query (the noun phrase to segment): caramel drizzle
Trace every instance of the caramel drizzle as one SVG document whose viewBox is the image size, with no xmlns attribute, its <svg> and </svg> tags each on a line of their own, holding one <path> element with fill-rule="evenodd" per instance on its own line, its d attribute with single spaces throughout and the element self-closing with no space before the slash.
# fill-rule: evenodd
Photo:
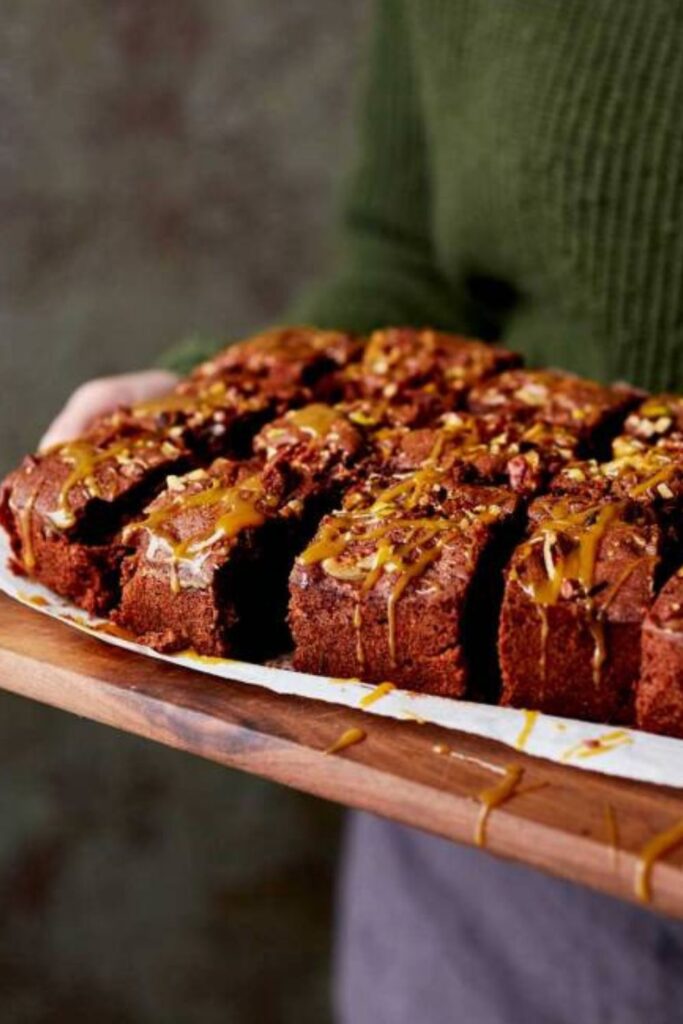
<svg viewBox="0 0 683 1024">
<path fill-rule="evenodd" d="M 17 513 L 17 522 L 21 543 L 21 559 L 23 566 L 27 573 L 31 574 L 35 568 L 36 560 L 32 532 L 32 513 L 37 497 L 37 485 L 24 505 Z"/>
<path fill-rule="evenodd" d="M 327 436 L 340 418 L 339 414 L 335 408 L 321 403 L 312 403 L 287 415 L 286 419 L 300 429 L 310 433 L 316 437 Z"/>
<path fill-rule="evenodd" d="M 561 760 L 566 762 L 574 757 L 584 759 L 605 754 L 621 746 L 632 745 L 634 739 L 626 729 L 617 729 L 605 733 L 593 739 L 583 740 L 575 744 L 563 752 Z"/>
<path fill-rule="evenodd" d="M 639 481 L 630 488 L 629 497 L 637 498 L 665 483 L 680 469 L 680 463 L 668 453 L 653 449 L 642 451 L 633 448 L 633 439 L 616 438 L 613 444 L 617 457 L 606 463 L 595 464 L 592 473 L 608 480 L 619 480 L 629 469 L 635 473 Z M 619 453 L 623 447 L 623 454 Z"/>
<path fill-rule="evenodd" d="M 40 608 L 45 607 L 50 607 L 50 600 L 39 594 L 31 594 L 20 590 L 17 594 L 18 599 L 25 604 Z"/>
<path fill-rule="evenodd" d="M 577 579 L 587 592 L 593 586 L 598 547 L 608 527 L 623 514 L 624 503 L 609 503 L 602 506 L 593 506 L 578 513 L 555 516 L 539 524 L 537 535 L 527 544 L 543 542 L 546 577 L 541 583 L 528 587 L 528 593 L 537 604 L 552 605 L 557 604 L 563 582 L 569 579 Z M 572 542 L 571 550 L 565 554 L 560 554 L 556 561 L 553 556 L 553 546 L 561 534 Z"/>
<path fill-rule="evenodd" d="M 223 380 L 216 380 L 195 391 L 180 392 L 176 391 L 158 398 L 141 402 L 133 406 L 132 410 L 133 416 L 158 415 L 177 412 L 190 413 L 196 412 L 201 415 L 207 415 L 225 405 L 228 388 L 227 382 Z M 240 396 L 242 401 L 247 400 Z"/>
<path fill-rule="evenodd" d="M 478 796 L 481 806 L 475 829 L 475 844 L 480 847 L 486 846 L 488 821 L 493 810 L 509 800 L 514 794 L 524 774 L 524 769 L 519 765 L 511 764 L 505 767 L 505 774 L 499 783 L 482 791 Z"/>
<path fill-rule="evenodd" d="M 663 399 L 658 397 L 646 400 L 634 413 L 638 416 L 651 417 L 672 416 L 674 412 L 673 406 Z"/>
<path fill-rule="evenodd" d="M 335 742 L 325 749 L 324 754 L 329 755 L 338 753 L 352 746 L 362 742 L 366 739 L 367 735 L 365 731 L 356 727 L 352 727 L 343 732 Z"/>
<path fill-rule="evenodd" d="M 516 749 L 520 750 L 524 750 L 538 719 L 540 713 L 536 710 L 523 710 L 524 722 L 522 727 L 516 739 L 515 744 Z"/>
<path fill-rule="evenodd" d="M 233 663 L 233 659 L 223 657 L 201 654 L 192 648 L 189 648 L 178 652 L 177 657 L 182 657 L 189 660 L 208 665 L 225 665 Z"/>
<path fill-rule="evenodd" d="M 394 683 L 389 682 L 383 682 L 378 685 L 369 693 L 360 699 L 359 706 L 366 709 L 387 695 L 396 688 Z"/>
<path fill-rule="evenodd" d="M 151 535 L 164 541 L 170 550 L 172 568 L 171 587 L 174 592 L 178 592 L 180 585 L 177 573 L 179 562 L 192 561 L 220 539 L 231 540 L 246 528 L 259 526 L 265 521 L 266 515 L 260 506 L 264 504 L 265 493 L 260 475 L 254 474 L 237 485 L 222 486 L 218 480 L 213 480 L 209 488 L 187 495 L 180 494 L 167 504 L 152 512 L 143 520 L 133 524 L 127 529 L 127 535 L 144 529 Z M 215 508 L 216 516 L 211 526 L 203 532 L 179 540 L 169 531 L 168 526 L 181 513 L 201 508 Z"/>
<path fill-rule="evenodd" d="M 541 651 L 540 668 L 544 682 L 546 677 L 548 628 L 547 608 L 556 604 L 560 597 L 563 583 L 567 580 L 577 580 L 584 589 L 584 603 L 589 615 L 589 625 L 594 641 L 592 664 L 594 683 L 599 686 L 603 666 L 607 656 L 603 623 L 596 615 L 593 599 L 590 593 L 593 586 L 599 545 L 607 529 L 622 513 L 625 503 L 610 503 L 600 506 L 593 506 L 578 513 L 565 512 L 565 503 L 558 503 L 558 513 L 539 524 L 536 534 L 525 545 L 523 551 L 529 551 L 533 545 L 541 544 L 545 574 L 541 581 L 523 579 L 517 571 L 513 571 L 513 576 L 537 607 L 541 618 Z M 569 552 L 558 552 L 557 540 L 561 537 L 571 543 Z"/>
<path fill-rule="evenodd" d="M 305 565 L 320 563 L 327 574 L 339 579 L 356 581 L 360 584 L 353 619 L 356 636 L 357 659 L 361 672 L 365 662 L 362 644 L 362 595 L 372 590 L 387 572 L 396 576 L 387 600 L 387 632 L 389 652 L 392 665 L 397 664 L 396 606 L 410 583 L 421 575 L 440 555 L 442 548 L 441 535 L 458 527 L 454 519 L 422 517 L 414 513 L 422 498 L 443 479 L 443 471 L 433 463 L 439 458 L 444 438 L 439 436 L 430 457 L 422 468 L 381 491 L 367 509 L 357 509 L 334 514 L 324 523 L 317 537 L 301 555 L 299 561 Z M 351 542 L 372 545 L 375 549 L 369 555 L 348 565 L 338 562 Z M 495 521 L 497 509 L 482 509 L 462 514 L 471 521 Z M 391 536 L 397 533 L 403 536 L 400 541 Z"/>
<path fill-rule="evenodd" d="M 648 477 L 632 488 L 630 493 L 634 497 L 638 497 L 657 487 L 658 484 L 664 483 L 669 480 L 672 476 L 676 467 L 672 460 L 670 464 L 666 465 Z"/>
<path fill-rule="evenodd" d="M 340 414 L 334 407 L 318 403 L 313 403 L 288 413 L 281 419 L 263 429 L 262 434 L 267 446 L 272 448 L 276 451 L 282 445 L 297 443 L 298 438 L 293 431 L 299 431 L 315 439 L 333 436 L 335 427 L 340 423 Z"/>
<path fill-rule="evenodd" d="M 90 498 L 102 497 L 102 492 L 97 479 L 97 470 L 111 460 L 119 463 L 134 459 L 136 451 L 157 445 L 150 435 L 142 438 L 120 440 L 100 449 L 87 441 L 79 440 L 65 443 L 52 450 L 62 459 L 71 464 L 71 469 L 61 487 L 58 498 L 57 510 L 50 515 L 51 520 L 56 527 L 66 529 L 74 525 L 75 515 L 69 504 L 69 498 L 74 488 L 80 485 L 85 487 Z M 172 446 L 173 454 L 181 455 L 179 451 Z"/>
<path fill-rule="evenodd" d="M 652 895 L 652 874 L 654 866 L 657 860 L 683 843 L 683 820 L 679 820 L 675 825 L 664 831 L 657 834 L 648 841 L 642 850 L 636 866 L 635 883 L 635 894 L 642 902 L 650 902 Z"/>
</svg>

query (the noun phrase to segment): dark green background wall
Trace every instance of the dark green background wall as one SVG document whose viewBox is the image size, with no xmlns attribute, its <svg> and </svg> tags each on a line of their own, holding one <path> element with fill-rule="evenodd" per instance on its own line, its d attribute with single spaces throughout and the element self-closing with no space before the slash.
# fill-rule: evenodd
<svg viewBox="0 0 683 1024">
<path fill-rule="evenodd" d="M 328 262 L 332 199 L 348 147 L 351 88 L 363 23 L 363 4 L 286 0 L 0 0 L 0 471 L 6 471 L 37 437 L 74 385 L 91 376 L 149 365 L 165 346 L 194 331 L 234 337 L 276 317 L 299 287 Z M 0 1020 L 11 1024 L 85 1021 L 204 1024 L 326 1020 L 330 897 L 338 814 L 305 797 L 3 695 L 0 709 Z"/>
</svg>

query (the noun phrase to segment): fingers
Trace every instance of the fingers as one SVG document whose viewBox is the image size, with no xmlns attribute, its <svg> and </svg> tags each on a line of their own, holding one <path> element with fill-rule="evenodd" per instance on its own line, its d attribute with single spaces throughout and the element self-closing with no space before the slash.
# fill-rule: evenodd
<svg viewBox="0 0 683 1024">
<path fill-rule="evenodd" d="M 96 418 L 113 411 L 119 406 L 134 404 L 161 395 L 173 387 L 177 379 L 176 375 L 164 370 L 150 370 L 137 373 L 94 379 L 83 384 L 72 394 L 64 407 L 51 424 L 40 442 L 40 450 L 74 439 L 88 429 Z"/>
<path fill-rule="evenodd" d="M 133 404 L 157 397 L 172 389 L 177 382 L 178 378 L 176 374 L 166 370 L 154 369 L 134 373 L 121 375 L 116 378 L 108 378 L 118 381 L 125 396 L 118 404 Z"/>
</svg>

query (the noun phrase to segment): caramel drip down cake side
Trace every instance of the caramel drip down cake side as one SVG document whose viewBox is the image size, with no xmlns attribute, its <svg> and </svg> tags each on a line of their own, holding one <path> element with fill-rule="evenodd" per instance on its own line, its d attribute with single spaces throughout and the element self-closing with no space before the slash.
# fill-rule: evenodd
<svg viewBox="0 0 683 1024">
<path fill-rule="evenodd" d="M 550 484 L 550 496 L 531 505 L 529 537 L 515 552 L 507 578 L 499 641 L 504 703 L 608 722 L 645 723 L 646 693 L 661 698 L 665 690 L 676 703 L 676 685 L 654 682 L 652 665 L 673 662 L 672 650 L 658 660 L 650 652 L 665 645 L 655 609 L 666 606 L 666 593 L 647 615 L 662 583 L 683 558 L 683 449 L 678 445 L 676 404 L 668 399 L 649 399 L 627 418 L 624 432 L 612 441 L 612 458 L 571 462 L 560 469 Z"/>
<path fill-rule="evenodd" d="M 324 521 L 313 544 L 298 558 L 291 580 L 290 622 L 295 642 L 295 665 L 334 676 L 359 675 L 371 681 L 387 678 L 414 688 L 462 696 L 472 676 L 464 633 L 491 635 L 496 627 L 496 592 L 502 584 L 502 560 L 489 559 L 488 550 L 501 546 L 495 535 L 507 532 L 489 511 L 542 493 L 555 473 L 578 456 L 579 448 L 614 431 L 634 401 L 632 393 L 556 372 L 518 370 L 501 366 L 502 372 L 483 372 L 459 393 L 458 402 L 468 390 L 470 411 L 454 408 L 440 415 L 437 425 L 410 430 L 390 424 L 383 405 L 376 413 L 367 399 L 360 416 L 374 431 L 379 483 L 351 494 L 340 511 Z M 416 359 L 409 340 L 386 352 L 387 332 L 378 332 L 369 345 L 364 362 L 366 394 L 373 387 L 389 405 L 410 392 L 407 381 L 418 381 L 438 343 L 435 337 Z M 488 608 L 481 602 L 481 622 L 473 622 L 472 613 L 483 577 L 492 595 Z M 479 487 L 477 500 L 458 506 L 457 495 L 473 494 Z M 392 374 L 388 389 L 382 390 L 383 374 Z M 442 506 L 444 495 L 453 499 L 450 509 Z"/>
<path fill-rule="evenodd" d="M 654 595 L 662 554 L 662 532 L 655 522 L 634 502 L 565 497 L 539 498 L 530 509 L 530 536 L 515 551 L 508 571 L 500 625 L 499 650 L 503 678 L 502 703 L 599 721 L 630 722 L 633 716 L 634 689 L 639 675 L 641 622 Z"/>
<path fill-rule="evenodd" d="M 33 577 L 92 612 L 101 613 L 109 609 L 118 596 L 118 572 L 123 552 L 118 536 L 120 527 L 161 485 L 166 474 L 186 468 L 190 461 L 189 452 L 181 442 L 167 438 L 161 440 L 152 432 L 143 431 L 111 437 L 108 433 L 102 437 L 96 432 L 82 439 L 57 446 L 36 456 L 25 459 L 22 465 L 8 480 L 3 491 L 2 521 L 9 533 L 17 570 Z"/>
<path fill-rule="evenodd" d="M 348 494 L 341 510 L 325 518 L 312 542 L 297 559 L 290 582 L 290 623 L 295 643 L 294 664 L 299 669 L 336 676 L 360 676 L 369 682 L 387 680 L 410 688 L 461 696 L 467 687 L 469 675 L 466 629 L 481 564 L 496 535 L 516 514 L 519 499 L 505 489 L 459 483 L 433 463 L 413 473 L 372 479 Z"/>
<path fill-rule="evenodd" d="M 126 562 L 121 604 L 115 616 L 118 622 L 150 645 L 167 651 L 192 646 L 201 654 L 224 655 L 244 651 L 252 640 L 259 640 L 262 650 L 282 640 L 287 577 L 296 551 L 305 543 L 311 512 L 335 499 L 352 477 L 353 464 L 363 454 L 363 438 L 345 418 L 328 406 L 314 405 L 290 413 L 264 428 L 256 440 L 254 457 L 248 461 L 218 460 L 207 470 L 197 470 L 185 477 L 169 479 L 167 488 L 147 510 L 143 519 L 127 527 L 126 538 L 136 549 Z"/>
</svg>

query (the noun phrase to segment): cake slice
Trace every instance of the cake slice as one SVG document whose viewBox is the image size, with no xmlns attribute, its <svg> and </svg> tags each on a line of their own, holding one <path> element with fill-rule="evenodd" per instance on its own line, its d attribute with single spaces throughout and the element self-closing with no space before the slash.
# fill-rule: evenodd
<svg viewBox="0 0 683 1024">
<path fill-rule="evenodd" d="M 432 422 L 442 413 L 461 407 L 470 388 L 484 379 L 507 368 L 520 365 L 522 357 L 499 346 L 438 331 L 405 327 L 377 330 L 371 335 L 359 362 L 353 363 L 339 374 L 337 380 L 344 401 L 350 403 L 349 414 L 359 423 L 377 428 L 383 426 L 420 426 Z"/>
<path fill-rule="evenodd" d="M 584 496 L 588 499 L 627 500 L 637 503 L 647 510 L 662 529 L 666 556 L 675 560 L 683 543 L 683 450 L 657 446 L 641 449 L 625 448 L 617 438 L 614 446 L 620 451 L 628 453 L 602 463 L 592 460 L 567 464 L 557 473 L 550 486 L 551 493 L 558 494 Z"/>
<path fill-rule="evenodd" d="M 572 432 L 582 444 L 582 454 L 606 452 L 609 441 L 619 428 L 626 414 L 638 400 L 639 394 L 633 390 L 625 387 L 608 387 L 575 375 L 555 370 L 527 370 L 515 369 L 500 374 L 474 387 L 469 395 L 468 408 L 476 414 L 495 413 L 508 419 L 545 422 Z"/>
<path fill-rule="evenodd" d="M 180 382 L 170 394 L 118 412 L 118 423 L 131 420 L 145 428 L 183 439 L 195 451 L 204 463 L 217 456 L 240 457 L 248 454 L 254 435 L 263 424 L 291 408 L 311 403 L 317 396 L 334 397 L 335 389 L 333 382 L 336 372 L 360 355 L 361 341 L 346 333 L 299 327 L 274 329 L 256 337 L 232 345 L 198 367 L 190 377 Z"/>
<path fill-rule="evenodd" d="M 629 441 L 638 443 L 642 446 L 651 446 L 656 445 L 677 450 L 683 449 L 683 396 L 671 394 L 651 395 L 628 416 L 624 424 L 624 433 Z"/>
<path fill-rule="evenodd" d="M 190 383 L 202 386 L 207 382 L 228 377 L 245 377 L 266 385 L 273 391 L 304 387 L 309 389 L 308 398 L 320 387 L 324 395 L 328 398 L 326 377 L 360 358 L 363 347 L 363 340 L 349 333 L 306 326 L 275 327 L 261 334 L 229 346 L 199 366 L 190 377 Z"/>
<path fill-rule="evenodd" d="M 348 334 L 300 328 L 276 330 L 236 345 L 206 363 L 169 395 L 103 416 L 83 438 L 28 458 L 4 483 L 0 497 L 0 522 L 10 534 L 14 570 L 30 575 L 91 612 L 104 613 L 118 599 L 118 572 L 123 552 L 119 532 L 124 523 L 138 515 L 163 484 L 166 476 L 206 463 L 218 455 L 241 459 L 249 455 L 256 430 L 276 415 L 307 402 L 326 374 L 359 355 L 359 342 Z"/>
<path fill-rule="evenodd" d="M 326 517 L 312 542 L 297 559 L 290 581 L 289 621 L 295 644 L 294 665 L 299 670 L 339 677 L 358 677 L 371 682 L 389 681 L 412 689 L 455 697 L 464 696 L 473 677 L 482 687 L 495 670 L 489 657 L 494 650 L 496 585 L 502 552 L 508 544 L 520 500 L 507 489 L 461 484 L 433 465 L 414 473 L 389 478 L 373 477 L 348 493 L 341 510 Z"/>
<path fill-rule="evenodd" d="M 663 535 L 649 509 L 635 502 L 599 500 L 583 495 L 540 497 L 529 509 L 530 528 L 528 538 L 516 549 L 507 572 L 499 635 L 499 656 L 503 681 L 501 704 L 598 721 L 625 723 L 633 722 L 635 690 L 640 668 L 641 624 L 654 596 L 662 558 Z"/>
<path fill-rule="evenodd" d="M 475 482 L 510 486 L 513 491 L 528 497 L 539 493 L 559 470 L 575 458 L 578 444 L 575 435 L 564 429 L 539 422 L 535 423 L 516 422 L 494 415 L 477 416 L 462 411 L 445 414 L 435 426 L 411 430 L 398 428 L 379 431 L 372 438 L 372 444 L 378 455 L 379 465 L 385 472 L 406 472 L 434 464 L 463 482 Z"/>
<path fill-rule="evenodd" d="M 639 728 L 683 739 L 683 569 L 673 575 L 662 589 L 647 616 L 643 625 L 641 675 L 637 689 L 636 708 L 636 721 Z"/>
<path fill-rule="evenodd" d="M 120 529 L 153 495 L 169 473 L 184 471 L 191 463 L 190 454 L 181 440 L 161 439 L 148 431 L 130 431 L 114 436 L 100 426 L 83 438 L 28 457 L 6 480 L 0 492 L 0 523 L 9 534 L 15 572 L 33 577 L 91 613 L 104 614 L 118 598 L 118 571 L 124 551 L 119 538 Z"/>
<path fill-rule="evenodd" d="M 296 552 L 307 542 L 322 512 L 339 499 L 340 491 L 353 480 L 353 466 L 363 453 L 363 438 L 345 418 L 329 407 L 317 405 L 292 412 L 265 428 L 256 441 L 254 458 L 241 462 L 219 459 L 207 469 L 196 470 L 184 477 L 169 477 L 168 485 L 138 522 L 129 525 L 124 538 L 134 549 L 124 565 L 122 599 L 114 618 L 144 643 L 166 652 L 192 647 L 202 655 L 256 654 L 261 658 L 277 650 L 283 643 L 288 574 Z"/>
</svg>

